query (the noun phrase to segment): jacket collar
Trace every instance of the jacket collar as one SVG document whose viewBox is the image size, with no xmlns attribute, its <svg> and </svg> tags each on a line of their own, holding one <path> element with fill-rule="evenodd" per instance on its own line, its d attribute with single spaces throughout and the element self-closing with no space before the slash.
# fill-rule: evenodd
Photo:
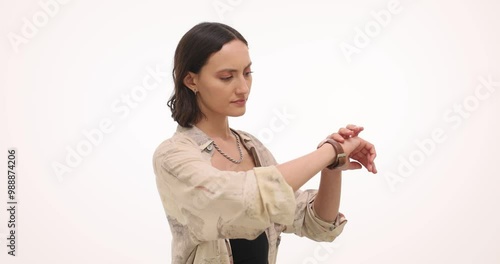
<svg viewBox="0 0 500 264">
<path fill-rule="evenodd" d="M 194 124 L 191 128 L 183 127 L 178 124 L 176 132 L 183 134 L 195 141 L 201 151 L 208 150 L 210 153 L 214 149 L 212 145 L 214 141 L 210 137 L 197 127 Z M 242 143 L 248 151 L 253 146 L 251 138 L 245 133 L 241 131 L 230 128 L 233 131 L 242 139 Z"/>
</svg>

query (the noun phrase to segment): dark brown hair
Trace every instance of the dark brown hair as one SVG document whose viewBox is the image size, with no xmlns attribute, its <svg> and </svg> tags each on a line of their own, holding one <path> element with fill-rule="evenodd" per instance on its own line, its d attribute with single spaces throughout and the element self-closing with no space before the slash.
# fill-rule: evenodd
<svg viewBox="0 0 500 264">
<path fill-rule="evenodd" d="M 183 81 L 188 72 L 198 73 L 205 64 L 210 56 L 221 49 L 224 44 L 236 39 L 240 40 L 248 46 L 247 42 L 241 34 L 233 28 L 227 25 L 215 22 L 202 22 L 192 28 L 181 38 L 176 49 L 174 59 L 174 65 L 172 75 L 174 82 L 174 92 L 167 103 L 172 112 L 172 117 L 181 127 L 190 127 L 202 118 L 203 114 L 198 106 L 194 92 L 184 85 Z"/>
</svg>

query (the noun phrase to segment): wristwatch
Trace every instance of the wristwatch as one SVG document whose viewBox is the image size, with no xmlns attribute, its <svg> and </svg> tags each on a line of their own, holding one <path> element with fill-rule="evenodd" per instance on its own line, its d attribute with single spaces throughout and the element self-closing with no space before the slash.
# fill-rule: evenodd
<svg viewBox="0 0 500 264">
<path fill-rule="evenodd" d="M 333 163 L 326 167 L 329 169 L 334 169 L 338 167 L 342 167 L 347 161 L 347 156 L 344 152 L 343 148 L 342 147 L 337 141 L 328 138 L 320 142 L 320 143 L 317 148 L 320 148 L 323 144 L 328 143 L 332 145 L 336 152 L 336 157 Z"/>
</svg>

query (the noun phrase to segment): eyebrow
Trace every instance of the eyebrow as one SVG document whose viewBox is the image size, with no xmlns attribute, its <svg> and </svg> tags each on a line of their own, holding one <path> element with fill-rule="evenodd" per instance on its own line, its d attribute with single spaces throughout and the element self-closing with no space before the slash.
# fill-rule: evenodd
<svg viewBox="0 0 500 264">
<path fill-rule="evenodd" d="M 239 70 L 235 69 L 225 68 L 227 69 L 224 69 L 217 71 L 217 73 L 225 71 L 232 72 L 236 72 Z M 251 62 L 244 68 L 247 68 L 251 66 L 252 64 L 252 62 Z"/>
</svg>

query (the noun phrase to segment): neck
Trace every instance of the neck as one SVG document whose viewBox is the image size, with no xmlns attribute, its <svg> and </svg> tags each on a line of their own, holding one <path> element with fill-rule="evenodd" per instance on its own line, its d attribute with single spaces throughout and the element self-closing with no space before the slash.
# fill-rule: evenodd
<svg viewBox="0 0 500 264">
<path fill-rule="evenodd" d="M 231 138 L 232 134 L 229 128 L 228 120 L 228 116 L 222 116 L 218 118 L 214 117 L 209 117 L 203 118 L 194 125 L 201 130 L 210 137 L 214 139 L 219 138 L 225 140 Z"/>
</svg>

